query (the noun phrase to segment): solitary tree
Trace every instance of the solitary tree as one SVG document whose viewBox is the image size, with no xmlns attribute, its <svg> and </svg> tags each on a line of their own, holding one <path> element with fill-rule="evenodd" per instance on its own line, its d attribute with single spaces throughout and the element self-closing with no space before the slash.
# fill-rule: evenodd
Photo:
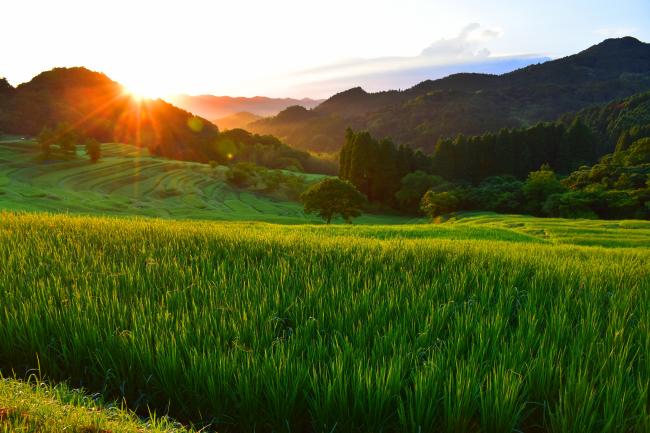
<svg viewBox="0 0 650 433">
<path fill-rule="evenodd" d="M 86 152 L 92 162 L 95 163 L 100 159 L 101 155 L 101 144 L 97 140 L 93 138 L 86 139 L 85 148 Z"/>
<path fill-rule="evenodd" d="M 313 185 L 300 196 L 304 206 L 305 213 L 315 213 L 322 217 L 328 225 L 334 216 L 339 215 L 348 223 L 351 223 L 351 219 L 360 215 L 362 210 L 362 207 L 366 199 L 350 182 L 341 180 L 338 178 L 328 178 Z"/>
</svg>

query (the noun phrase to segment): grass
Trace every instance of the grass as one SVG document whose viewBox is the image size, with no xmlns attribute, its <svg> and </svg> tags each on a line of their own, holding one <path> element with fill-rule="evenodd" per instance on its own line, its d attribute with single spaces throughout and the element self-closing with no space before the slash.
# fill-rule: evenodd
<svg viewBox="0 0 650 433">
<path fill-rule="evenodd" d="M 31 140 L 12 140 L 0 141 L 0 209 L 34 211 L 64 212 L 88 215 L 129 216 L 135 215 L 173 219 L 244 220 L 293 224 L 320 222 L 317 217 L 305 215 L 299 203 L 274 199 L 231 187 L 224 179 L 226 168 L 222 166 L 213 168 L 206 164 L 170 160 L 149 156 L 146 151 L 129 145 L 110 143 L 102 145 L 103 157 L 98 163 L 92 164 L 84 157 L 66 161 L 41 161 L 38 144 Z M 358 223 L 405 223 L 410 219 L 397 216 L 366 215 L 358 219 Z M 305 174 L 308 179 L 321 176 Z"/>
<path fill-rule="evenodd" d="M 188 430 L 166 418 L 149 417 L 146 423 L 129 411 L 115 405 L 104 403 L 99 395 L 90 396 L 79 390 L 70 389 L 63 384 L 54 386 L 32 379 L 27 382 L 21 382 L 14 379 L 0 379 L 0 432 L 5 433 L 58 433 L 62 432 L 81 433 L 130 433 L 134 432 L 161 433 L 190 433 Z"/>
<path fill-rule="evenodd" d="M 440 225 L 321 226 L 72 216 L 0 212 L 0 367 L 5 376 L 15 373 L 20 377 L 38 365 L 49 380 L 67 382 L 124 402 L 145 414 L 150 409 L 220 431 L 331 432 L 506 432 L 650 432 L 650 223 L 641 221 L 566 221 L 490 215 L 464 215 Z"/>
</svg>

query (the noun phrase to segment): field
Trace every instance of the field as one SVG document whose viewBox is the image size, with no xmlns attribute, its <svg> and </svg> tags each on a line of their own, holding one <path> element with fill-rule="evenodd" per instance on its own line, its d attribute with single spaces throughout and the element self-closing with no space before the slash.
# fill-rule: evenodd
<svg viewBox="0 0 650 433">
<path fill-rule="evenodd" d="M 69 161 L 41 161 L 38 145 L 30 140 L 21 140 L 13 137 L 0 142 L 0 209 L 64 212 L 97 215 L 135 215 L 167 218 L 219 220 L 251 220 L 293 224 L 319 221 L 316 217 L 305 215 L 299 203 L 278 200 L 234 188 L 224 181 L 226 167 L 221 166 L 213 168 L 206 164 L 170 160 L 149 156 L 145 150 L 122 144 L 103 144 L 103 158 L 96 164 L 91 164 L 85 156 Z M 359 223 L 408 223 L 408 218 L 368 215 L 358 219 Z"/>
<path fill-rule="evenodd" d="M 492 215 L 466 215 L 439 225 L 282 225 L 248 222 L 179 221 L 142 218 L 116 218 L 0 212 L 0 366 L 4 375 L 21 377 L 39 366 L 44 377 L 104 394 L 146 414 L 147 408 L 220 431 L 335 432 L 506 432 L 649 432 L 650 420 L 650 221 L 568 221 Z"/>
</svg>

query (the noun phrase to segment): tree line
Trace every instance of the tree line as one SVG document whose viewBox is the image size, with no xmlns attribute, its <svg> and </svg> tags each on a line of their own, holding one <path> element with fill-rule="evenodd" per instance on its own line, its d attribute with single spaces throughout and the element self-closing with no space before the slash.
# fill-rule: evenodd
<svg viewBox="0 0 650 433">
<path fill-rule="evenodd" d="M 44 127 L 36 138 L 38 142 L 44 159 L 61 158 L 69 158 L 77 155 L 77 146 L 83 145 L 85 151 L 91 162 L 96 163 L 100 158 L 102 153 L 101 144 L 94 138 L 85 135 L 66 122 L 61 122 L 53 128 Z"/>
<path fill-rule="evenodd" d="M 416 151 L 406 146 L 397 146 L 388 139 L 376 140 L 367 131 L 355 132 L 348 128 L 345 137 L 345 142 L 340 152 L 339 161 L 339 177 L 352 183 L 367 197 L 370 202 L 377 202 L 396 207 L 397 199 L 395 195 L 400 188 L 401 179 L 407 174 L 416 171 L 430 172 L 432 168 L 432 159 L 420 151 Z"/>
<path fill-rule="evenodd" d="M 545 163 L 561 173 L 568 173 L 582 165 L 597 161 L 598 144 L 593 131 L 577 117 L 568 127 L 559 122 L 551 123 L 540 123 L 530 128 L 503 129 L 498 132 L 469 137 L 459 134 L 455 139 L 447 138 L 439 140 L 433 153 L 429 155 L 402 145 L 397 146 L 389 140 L 376 140 L 367 132 L 354 132 L 348 128 L 340 155 L 340 177 L 351 181 L 372 201 L 378 201 L 390 206 L 400 203 L 395 194 L 401 187 L 401 180 L 407 174 L 418 170 L 430 174 L 434 174 L 450 181 L 471 183 L 476 184 L 489 177 L 503 175 L 511 175 L 521 179 Z"/>
<path fill-rule="evenodd" d="M 509 213 L 525 213 L 541 216 L 605 218 L 650 218 L 650 125 L 636 125 L 620 133 L 615 152 L 604 156 L 593 166 L 583 164 L 572 172 L 567 170 L 594 156 L 597 140 L 592 130 L 579 118 L 574 118 L 568 128 L 559 123 L 540 124 L 530 128 L 509 130 L 472 137 L 459 136 L 454 140 L 445 140 L 432 156 L 397 145 L 388 140 L 376 140 L 367 132 L 346 131 L 346 140 L 340 155 L 340 178 L 355 186 L 371 203 L 414 214 L 422 211 L 433 217 L 458 210 L 485 210 Z"/>
<path fill-rule="evenodd" d="M 461 134 L 454 139 L 447 138 L 438 140 L 431 158 L 431 166 L 433 171 L 446 179 L 476 183 L 490 176 L 509 174 L 522 178 L 545 163 L 561 173 L 567 173 L 582 165 L 597 161 L 599 144 L 594 133 L 578 116 L 568 127 L 559 122 L 540 123 L 528 128 L 502 129 L 495 133 L 486 133 L 482 135 L 467 137 Z"/>
</svg>

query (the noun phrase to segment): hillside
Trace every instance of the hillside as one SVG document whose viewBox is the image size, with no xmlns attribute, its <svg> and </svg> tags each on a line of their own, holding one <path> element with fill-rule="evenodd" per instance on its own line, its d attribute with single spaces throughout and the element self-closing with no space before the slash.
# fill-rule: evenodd
<svg viewBox="0 0 650 433">
<path fill-rule="evenodd" d="M 253 122 L 261 119 L 262 117 L 252 113 L 248 112 L 240 112 L 231 114 L 224 117 L 218 118 L 212 121 L 216 125 L 221 129 L 219 130 L 227 130 L 240 128 L 241 129 L 246 129 L 249 124 Z"/>
<path fill-rule="evenodd" d="M 160 99 L 156 100 L 136 97 L 127 93 L 120 84 L 109 79 L 106 75 L 83 68 L 56 68 L 40 74 L 28 82 L 13 88 L 5 81 L 0 81 L 0 92 L 7 94 L 0 99 L 0 133 L 37 136 L 46 126 L 50 128 L 57 126 L 81 136 L 91 137 L 103 142 L 116 142 L 132 144 L 146 149 L 153 155 L 179 160 L 201 162 L 215 161 L 222 164 L 235 164 L 239 162 L 251 162 L 271 168 L 285 168 L 292 167 L 302 171 L 331 174 L 336 171 L 335 164 L 288 146 L 272 136 L 252 134 L 242 130 L 233 130 L 220 133 L 217 126 L 206 120 L 174 106 Z"/>
<path fill-rule="evenodd" d="M 0 209 L 60 212 L 103 215 L 126 215 L 213 220 L 251 220 L 290 223 L 319 222 L 316 217 L 305 215 L 300 203 L 271 197 L 262 190 L 256 191 L 235 188 L 226 182 L 227 167 L 165 159 L 149 155 L 145 149 L 123 144 L 103 144 L 103 158 L 93 165 L 85 158 L 63 161 L 41 161 L 38 145 L 28 140 L 0 140 Z M 406 222 L 408 218 L 368 216 L 358 219 L 362 222 Z M 307 179 L 320 179 L 319 175 L 304 175 Z"/>
<path fill-rule="evenodd" d="M 206 120 L 197 117 L 162 100 L 138 99 L 128 94 L 120 84 L 111 80 L 106 75 L 83 68 L 56 68 L 39 74 L 27 83 L 5 90 L 6 95 L 0 99 L 0 131 L 15 134 L 37 135 L 43 127 L 65 122 L 78 131 L 104 142 L 115 141 L 133 144 L 148 148 L 152 153 L 176 159 L 203 160 L 205 146 L 218 136 L 218 128 Z"/>
<path fill-rule="evenodd" d="M 318 105 L 323 100 L 316 100 L 308 98 L 299 99 L 289 98 L 274 98 L 258 96 L 254 97 L 235 97 L 225 96 L 203 95 L 194 96 L 188 95 L 177 95 L 167 98 L 172 104 L 203 117 L 210 119 L 216 119 L 242 112 L 248 112 L 261 117 L 272 116 L 276 114 L 290 106 L 296 105 L 300 105 L 309 109 Z"/>
<path fill-rule="evenodd" d="M 335 95 L 299 118 L 280 114 L 273 118 L 259 120 L 248 127 L 255 132 L 274 134 L 293 146 L 318 151 L 337 151 L 343 142 L 345 128 L 366 129 L 377 137 L 391 137 L 394 141 L 432 152 L 439 137 L 455 136 L 459 133 L 475 135 L 505 127 L 523 127 L 542 121 L 554 120 L 565 113 L 650 90 L 650 45 L 629 37 L 617 39 L 608 39 L 575 55 L 527 67 L 502 75 L 470 74 L 456 74 L 442 79 L 425 81 L 407 90 L 368 93 L 357 87 Z"/>
</svg>

